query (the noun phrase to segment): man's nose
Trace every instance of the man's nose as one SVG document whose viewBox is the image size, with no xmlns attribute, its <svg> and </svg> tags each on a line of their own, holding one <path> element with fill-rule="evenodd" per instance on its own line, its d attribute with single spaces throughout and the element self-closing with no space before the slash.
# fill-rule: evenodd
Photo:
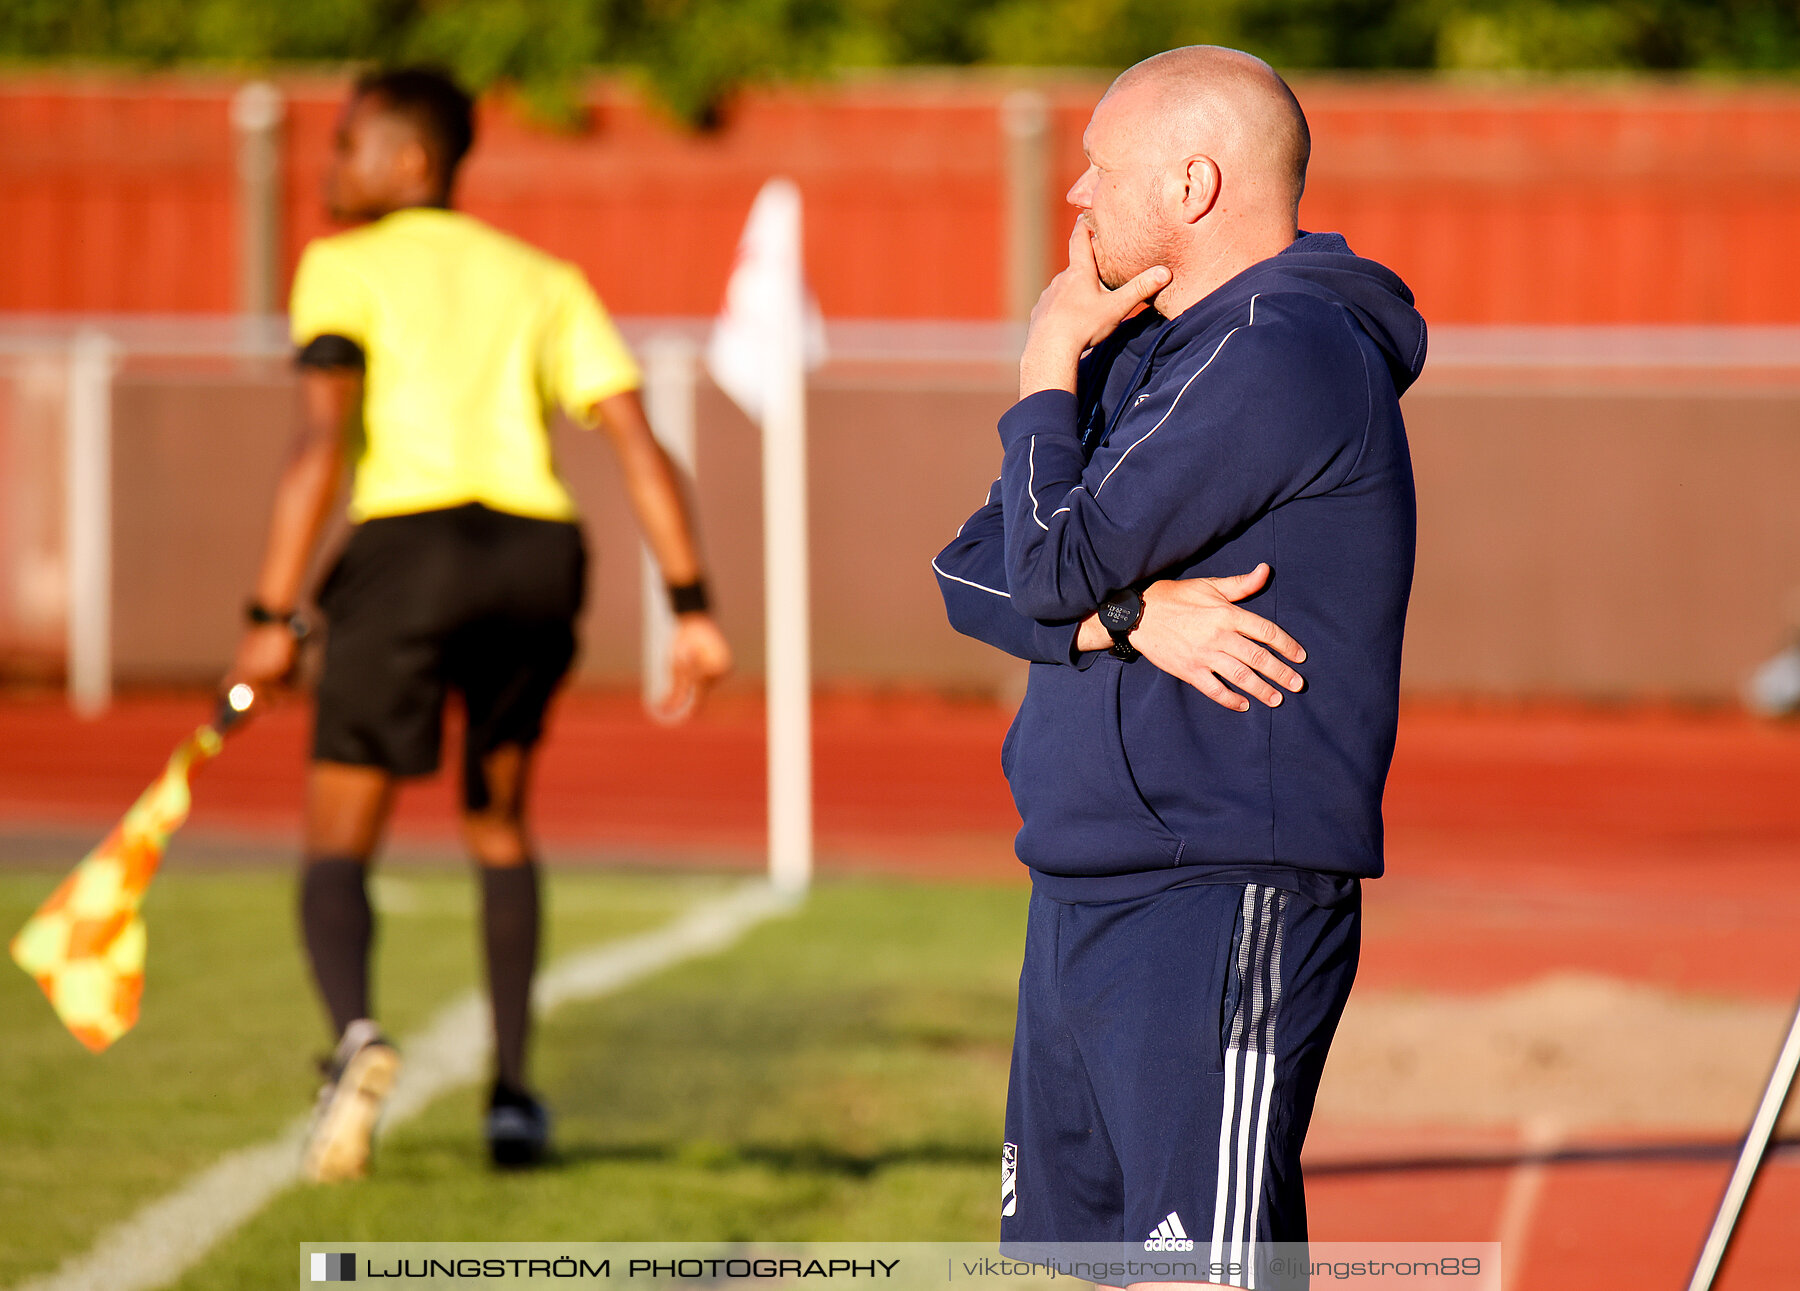
<svg viewBox="0 0 1800 1291">
<path fill-rule="evenodd" d="M 1091 205 L 1091 177 L 1093 172 L 1091 167 L 1081 174 L 1065 195 L 1065 201 L 1072 206 L 1085 209 Z"/>
</svg>

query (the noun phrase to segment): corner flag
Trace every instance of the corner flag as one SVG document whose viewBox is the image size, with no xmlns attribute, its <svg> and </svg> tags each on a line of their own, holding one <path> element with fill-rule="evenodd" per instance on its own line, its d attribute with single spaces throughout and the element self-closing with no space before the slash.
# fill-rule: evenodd
<svg viewBox="0 0 1800 1291">
<path fill-rule="evenodd" d="M 788 379 L 788 369 L 797 361 L 805 371 L 818 367 L 826 356 L 825 330 L 819 308 L 805 284 L 802 247 L 802 204 L 798 187 L 790 180 L 774 177 L 763 186 L 752 204 L 728 280 L 724 305 L 710 337 L 705 356 L 708 372 L 723 391 L 754 421 L 765 426 L 774 385 Z"/>
<path fill-rule="evenodd" d="M 775 887 L 798 894 L 809 886 L 812 862 L 810 663 L 805 373 L 825 359 L 823 320 L 803 281 L 801 195 L 791 180 L 769 180 L 753 202 L 726 291 L 725 304 L 706 351 L 707 368 L 717 383 L 762 429 L 770 878 Z"/>
</svg>

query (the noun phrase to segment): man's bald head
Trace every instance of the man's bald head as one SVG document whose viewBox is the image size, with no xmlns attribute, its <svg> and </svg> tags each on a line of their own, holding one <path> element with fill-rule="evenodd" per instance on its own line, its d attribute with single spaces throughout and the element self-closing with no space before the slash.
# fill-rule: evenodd
<svg viewBox="0 0 1800 1291">
<path fill-rule="evenodd" d="M 1141 123 L 1144 144 L 1169 163 L 1197 153 L 1212 156 L 1234 178 L 1269 190 L 1267 196 L 1298 208 L 1310 155 L 1310 133 L 1303 111 L 1287 83 L 1267 63 L 1245 52 L 1215 46 L 1195 45 L 1156 54 L 1123 72 L 1108 90 L 1106 98 L 1129 96 L 1145 110 L 1132 113 Z"/>
</svg>

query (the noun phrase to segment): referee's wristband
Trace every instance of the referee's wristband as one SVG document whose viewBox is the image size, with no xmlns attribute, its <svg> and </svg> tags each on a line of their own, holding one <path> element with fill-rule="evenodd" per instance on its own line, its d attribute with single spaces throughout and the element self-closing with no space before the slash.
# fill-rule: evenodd
<svg viewBox="0 0 1800 1291">
<path fill-rule="evenodd" d="M 282 611 L 271 610 L 259 601 L 253 599 L 245 605 L 245 621 L 254 626 L 280 625 L 286 627 L 296 640 L 303 640 L 309 635 L 310 625 L 304 616 L 296 610 Z"/>
<path fill-rule="evenodd" d="M 676 615 L 708 612 L 710 603 L 706 586 L 703 580 L 697 579 L 689 583 L 680 585 L 669 585 L 668 590 L 672 612 Z"/>
</svg>

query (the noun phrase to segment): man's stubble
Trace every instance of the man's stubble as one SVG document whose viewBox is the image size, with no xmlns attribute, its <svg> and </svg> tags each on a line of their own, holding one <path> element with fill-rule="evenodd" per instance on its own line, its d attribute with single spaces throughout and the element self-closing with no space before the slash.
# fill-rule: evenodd
<svg viewBox="0 0 1800 1291">
<path fill-rule="evenodd" d="M 1169 255 L 1173 240 L 1157 218 L 1152 196 L 1145 192 L 1131 205 L 1097 220 L 1092 210 L 1084 212 L 1083 220 L 1092 234 L 1096 265 L 1101 280 L 1107 288 L 1115 290 L 1145 270 L 1158 265 L 1173 268 Z"/>
</svg>

